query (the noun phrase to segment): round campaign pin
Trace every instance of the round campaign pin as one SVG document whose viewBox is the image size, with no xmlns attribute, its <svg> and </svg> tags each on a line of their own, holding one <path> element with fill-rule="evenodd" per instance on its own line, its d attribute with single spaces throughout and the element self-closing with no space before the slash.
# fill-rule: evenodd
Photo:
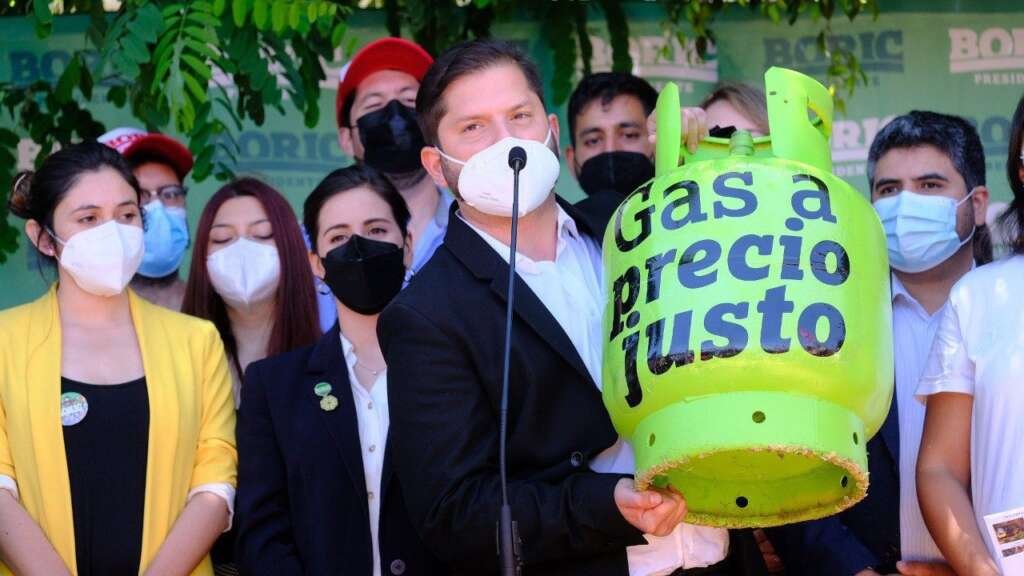
<svg viewBox="0 0 1024 576">
<path fill-rule="evenodd" d="M 75 392 L 67 392 L 61 395 L 61 420 L 63 426 L 72 426 L 78 424 L 86 417 L 89 408 L 87 399 L 82 394 Z"/>
<path fill-rule="evenodd" d="M 325 411 L 332 411 L 337 408 L 339 403 L 337 398 L 329 393 L 321 398 L 320 405 L 321 409 Z"/>
<path fill-rule="evenodd" d="M 323 397 L 330 393 L 332 389 L 332 387 L 329 383 L 325 382 L 320 382 L 314 386 L 314 392 L 318 397 Z"/>
</svg>

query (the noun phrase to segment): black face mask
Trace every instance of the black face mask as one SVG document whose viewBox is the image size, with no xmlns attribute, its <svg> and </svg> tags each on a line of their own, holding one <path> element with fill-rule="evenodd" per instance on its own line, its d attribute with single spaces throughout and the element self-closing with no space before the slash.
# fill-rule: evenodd
<svg viewBox="0 0 1024 576">
<path fill-rule="evenodd" d="M 325 271 L 324 281 L 338 300 L 348 308 L 360 314 L 369 315 L 379 313 L 401 290 L 405 276 L 404 249 L 389 242 L 378 241 L 354 235 L 344 244 L 329 251 L 322 260 Z"/>
<path fill-rule="evenodd" d="M 637 152 L 623 151 L 614 151 L 599 154 L 585 161 L 580 168 L 578 180 L 584 192 L 589 195 L 605 192 L 615 192 L 625 197 L 654 176 L 654 164 L 646 155 Z"/>
<path fill-rule="evenodd" d="M 420 158 L 420 151 L 426 144 L 417 122 L 415 112 L 397 100 L 392 100 L 385 107 L 360 117 L 356 122 L 364 151 L 364 163 L 384 173 L 406 173 L 422 169 Z"/>
</svg>

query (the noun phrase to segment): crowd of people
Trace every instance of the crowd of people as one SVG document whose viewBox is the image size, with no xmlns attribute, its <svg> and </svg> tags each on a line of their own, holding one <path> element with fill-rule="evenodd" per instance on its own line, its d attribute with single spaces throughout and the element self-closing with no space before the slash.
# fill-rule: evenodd
<svg viewBox="0 0 1024 576">
<path fill-rule="evenodd" d="M 643 79 L 620 72 L 584 76 L 568 101 L 568 147 L 559 151 L 561 124 L 546 106 L 538 68 L 514 44 L 488 39 L 459 44 L 434 59 L 414 42 L 389 37 L 363 46 L 341 73 L 336 110 L 339 145 L 356 163 L 328 174 L 304 201 L 300 220 L 282 194 L 258 178 L 240 177 L 222 186 L 203 208 L 191 238 L 187 214 L 190 151 L 170 137 L 125 127 L 49 155 L 36 172 L 18 175 L 9 202 L 43 263 L 56 269 L 56 281 L 41 299 L 0 313 L 0 572 L 31 575 L 116 576 L 134 574 L 373 575 L 490 574 L 498 571 L 499 425 L 514 186 L 508 151 L 519 145 L 530 158 L 521 172 L 509 400 L 507 497 L 517 520 L 524 574 L 537 575 L 999 575 L 997 553 L 985 535 L 984 515 L 1024 506 L 1024 465 L 1014 452 L 1023 435 L 1024 369 L 1024 236 L 1024 97 L 1013 118 L 1006 174 L 1014 197 L 1001 219 L 1010 255 L 993 262 L 984 153 L 976 129 L 960 116 L 913 110 L 887 123 L 869 147 L 869 194 L 886 235 L 891 270 L 895 392 L 884 426 L 868 445 L 870 488 L 864 501 L 833 517 L 764 530 L 729 530 L 686 523 L 686 494 L 671 488 L 635 489 L 633 448 L 614 429 L 602 398 L 603 237 L 612 214 L 626 196 L 653 176 L 655 90 Z M 727 83 L 681 115 L 686 145 L 736 130 L 769 136 L 764 94 L 749 86 Z M 553 193 L 563 156 L 587 197 L 574 206 Z M 181 265 L 190 246 L 193 258 L 184 279 Z"/>
</svg>

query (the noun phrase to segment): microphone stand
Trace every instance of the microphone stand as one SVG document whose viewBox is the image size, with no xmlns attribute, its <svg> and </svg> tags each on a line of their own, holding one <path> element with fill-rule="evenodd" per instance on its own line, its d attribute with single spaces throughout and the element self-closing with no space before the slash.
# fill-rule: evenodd
<svg viewBox="0 0 1024 576">
<path fill-rule="evenodd" d="M 521 572 L 521 564 L 517 524 L 513 519 L 508 499 L 506 451 L 507 438 L 510 355 L 514 298 L 519 196 L 519 174 L 527 162 L 525 150 L 518 146 L 509 151 L 509 165 L 513 170 L 513 197 L 509 263 L 508 293 L 506 311 L 506 324 L 500 409 L 499 446 L 499 461 L 502 501 L 498 526 L 499 553 L 502 576 L 518 576 Z"/>
</svg>

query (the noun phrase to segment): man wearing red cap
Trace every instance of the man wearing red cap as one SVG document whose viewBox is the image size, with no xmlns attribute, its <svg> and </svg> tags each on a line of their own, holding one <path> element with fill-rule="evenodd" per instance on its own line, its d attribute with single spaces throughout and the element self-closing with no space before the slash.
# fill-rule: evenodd
<svg viewBox="0 0 1024 576">
<path fill-rule="evenodd" d="M 425 146 L 414 108 L 420 81 L 434 60 L 420 45 L 401 38 L 382 38 L 363 47 L 341 71 L 336 102 L 336 115 L 341 148 L 345 153 L 385 174 L 400 191 L 411 212 L 409 227 L 413 243 L 413 258 L 408 272 L 415 275 L 442 242 L 447 226 L 452 197 L 435 186 L 420 163 L 420 149 Z"/>
<path fill-rule="evenodd" d="M 101 136 L 99 141 L 120 152 L 130 164 L 141 188 L 146 225 L 144 239 L 145 250 L 142 262 L 130 285 L 136 293 L 151 302 L 175 310 L 180 310 L 185 291 L 185 283 L 179 276 L 178 271 L 189 244 L 189 233 L 186 208 L 186 191 L 183 182 L 193 166 L 193 156 L 185 146 L 169 136 L 125 127 L 112 130 Z"/>
</svg>

